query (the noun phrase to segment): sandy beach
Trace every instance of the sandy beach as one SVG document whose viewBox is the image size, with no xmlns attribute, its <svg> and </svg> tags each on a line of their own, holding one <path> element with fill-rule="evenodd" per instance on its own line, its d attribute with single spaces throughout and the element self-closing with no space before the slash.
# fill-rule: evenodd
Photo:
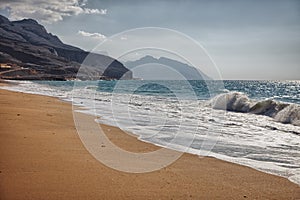
<svg viewBox="0 0 300 200">
<path fill-rule="evenodd" d="M 250 168 L 209 157 L 201 158 L 195 155 L 185 154 L 168 167 L 149 173 L 133 174 L 116 171 L 107 167 L 92 157 L 83 145 L 77 134 L 74 124 L 71 104 L 67 103 L 55 98 L 0 90 L 0 118 L 1 122 L 0 131 L 0 200 L 13 199 L 116 199 L 300 199 L 300 187 L 284 178 L 264 173 Z M 156 146 L 139 141 L 136 137 L 123 133 L 119 128 L 101 125 L 104 130 L 111 130 L 106 132 L 108 137 L 113 143 L 126 150 L 136 152 L 144 152 L 156 150 Z M 87 118 L 93 117 L 81 114 Z"/>
</svg>

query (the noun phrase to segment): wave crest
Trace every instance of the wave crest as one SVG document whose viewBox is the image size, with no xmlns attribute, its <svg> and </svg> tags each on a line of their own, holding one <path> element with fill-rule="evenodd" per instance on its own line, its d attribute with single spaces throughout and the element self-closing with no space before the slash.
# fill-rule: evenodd
<svg viewBox="0 0 300 200">
<path fill-rule="evenodd" d="M 297 104 L 291 104 L 287 106 L 279 112 L 278 112 L 274 118 L 276 121 L 284 123 L 290 123 L 297 126 L 300 126 L 300 106 Z"/>
<path fill-rule="evenodd" d="M 251 100 L 246 94 L 239 92 L 228 92 L 230 93 L 221 94 L 215 97 L 210 101 L 210 105 L 211 105 L 213 109 L 218 109 L 231 111 L 236 112 L 250 113 L 255 114 L 268 116 L 274 118 L 275 121 L 283 123 L 287 123 L 295 125 L 300 127 L 300 105 L 296 104 L 288 103 L 281 102 L 270 99 L 269 100 L 257 101 Z"/>
<path fill-rule="evenodd" d="M 211 104 L 214 109 L 218 109 L 231 111 L 238 112 L 248 112 L 252 105 L 253 104 L 247 95 L 244 94 L 239 92 L 231 92 L 229 93 L 221 94 L 213 98 Z"/>
</svg>

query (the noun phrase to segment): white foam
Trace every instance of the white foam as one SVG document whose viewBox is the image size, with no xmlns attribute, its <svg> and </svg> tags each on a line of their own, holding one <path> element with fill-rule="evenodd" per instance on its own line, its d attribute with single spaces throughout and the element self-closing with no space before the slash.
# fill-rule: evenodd
<svg viewBox="0 0 300 200">
<path fill-rule="evenodd" d="M 299 136 L 293 133 L 300 133 L 300 127 L 289 124 L 282 124 L 269 117 L 247 113 L 228 112 L 212 109 L 207 102 L 201 101 L 194 101 L 185 99 L 177 101 L 169 98 L 159 98 L 152 96 L 148 96 L 125 94 L 114 94 L 106 92 L 96 92 L 93 87 L 76 88 L 75 90 L 64 90 L 46 85 L 42 85 L 30 82 L 19 82 L 21 84 L 2 88 L 16 91 L 60 97 L 65 100 L 71 100 L 77 105 L 85 106 L 88 110 L 79 110 L 89 114 L 100 116 L 99 122 L 119 127 L 134 133 L 142 140 L 154 143 L 157 145 L 201 155 L 209 155 L 217 158 L 244 165 L 266 172 L 276 174 L 290 179 L 290 180 L 300 184 L 300 143 Z M 247 97 L 240 93 L 236 93 L 225 97 L 233 100 L 230 105 L 232 109 L 244 111 L 246 105 L 252 105 L 252 101 Z M 290 113 L 294 112 L 295 108 L 289 106 L 278 113 L 278 119 L 289 119 Z M 177 133 L 182 140 L 179 144 L 170 142 Z M 194 137 L 193 144 L 187 149 L 185 145 L 185 140 L 188 141 L 189 137 Z M 216 142 L 211 152 L 210 145 Z M 299 119 L 299 114 L 293 119 Z M 300 113 L 296 110 L 296 114 Z"/>
</svg>

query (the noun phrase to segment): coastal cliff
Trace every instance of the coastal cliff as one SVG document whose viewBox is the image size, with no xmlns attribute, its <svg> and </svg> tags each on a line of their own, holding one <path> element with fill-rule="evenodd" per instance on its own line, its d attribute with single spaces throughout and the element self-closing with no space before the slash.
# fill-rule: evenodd
<svg viewBox="0 0 300 200">
<path fill-rule="evenodd" d="M 87 66 L 86 68 L 90 70 L 89 77 L 84 77 L 87 79 L 131 79 L 132 75 L 131 71 L 127 69 L 124 65 L 115 59 L 104 55 L 91 53 L 70 45 L 65 44 L 56 36 L 50 33 L 48 33 L 46 29 L 36 21 L 32 19 L 25 19 L 18 21 L 10 21 L 5 17 L 0 15 L 0 78 L 4 79 L 25 80 L 68 80 L 76 78 L 76 75 L 82 63 L 88 65 L 89 63 L 84 61 L 86 57 L 92 58 L 93 66 Z"/>
</svg>

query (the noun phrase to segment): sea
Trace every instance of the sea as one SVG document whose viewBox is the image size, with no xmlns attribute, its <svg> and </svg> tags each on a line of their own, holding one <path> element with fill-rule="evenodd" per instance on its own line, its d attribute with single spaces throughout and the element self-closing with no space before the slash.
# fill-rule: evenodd
<svg viewBox="0 0 300 200">
<path fill-rule="evenodd" d="M 236 80 L 214 81 L 193 80 L 189 81 L 179 80 L 116 80 L 114 81 L 16 81 L 12 86 L 2 87 L 9 90 L 57 97 L 64 101 L 70 102 L 74 105 L 84 107 L 75 111 L 97 116 L 97 122 L 120 127 L 122 129 L 137 135 L 139 139 L 160 146 L 203 156 L 211 156 L 223 160 L 247 166 L 265 172 L 285 177 L 300 185 L 300 123 L 299 119 L 300 113 L 300 81 L 260 81 Z M 288 109 L 284 109 L 273 117 L 268 111 L 265 103 L 260 104 L 261 113 L 257 114 L 237 110 L 227 111 L 213 108 L 214 100 L 222 95 L 235 100 L 234 107 L 241 108 L 247 103 L 255 104 L 259 102 L 273 102 L 277 105 L 289 105 Z M 179 136 L 180 140 L 173 139 Z"/>
</svg>

